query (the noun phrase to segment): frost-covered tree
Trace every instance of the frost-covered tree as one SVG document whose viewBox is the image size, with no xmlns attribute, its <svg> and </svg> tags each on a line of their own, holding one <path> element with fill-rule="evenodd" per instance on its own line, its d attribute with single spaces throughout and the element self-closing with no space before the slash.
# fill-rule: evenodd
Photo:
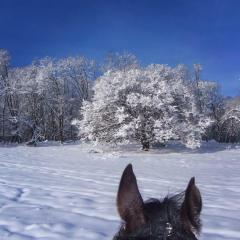
<svg viewBox="0 0 240 240">
<path fill-rule="evenodd" d="M 134 69 L 118 71 L 109 71 L 97 80 L 94 90 L 95 94 L 93 98 L 92 102 L 85 102 L 83 106 L 83 119 L 80 123 L 80 129 L 81 135 L 90 140 L 104 142 L 118 142 L 135 140 L 141 143 L 146 151 L 151 143 L 164 143 L 171 139 L 180 139 L 187 147 L 195 147 L 200 145 L 201 135 L 209 121 L 199 114 L 196 107 L 194 94 L 188 86 L 188 82 L 186 78 L 186 73 L 182 65 L 174 68 L 164 65 L 151 65 L 143 69 Z"/>
<path fill-rule="evenodd" d="M 194 69 L 194 73 L 193 80 L 194 92 L 196 100 L 197 107 L 199 112 L 202 113 L 203 109 L 201 108 L 203 108 L 202 103 L 203 105 L 202 94 L 203 92 L 201 90 L 201 79 L 202 65 L 200 64 L 195 64 L 193 65 Z"/>
<path fill-rule="evenodd" d="M 10 55 L 8 51 L 4 49 L 0 49 L 0 79 L 2 80 L 7 77 L 10 63 Z"/>
<path fill-rule="evenodd" d="M 6 126 L 6 119 L 7 95 L 7 80 L 10 61 L 10 57 L 9 53 L 5 50 L 4 49 L 0 49 L 0 108 L 1 114 L 0 118 L 1 128 L 1 134 L 2 138 L 4 138 L 6 134 L 5 130 Z"/>
<path fill-rule="evenodd" d="M 212 124 L 207 128 L 205 133 L 203 135 L 203 139 L 207 140 L 212 139 L 218 139 L 218 136 L 220 132 L 220 122 L 222 117 L 224 113 L 224 101 L 223 97 L 220 92 L 220 88 L 218 83 L 213 81 L 205 81 L 201 80 L 198 84 L 198 93 L 199 91 L 198 99 L 198 103 L 200 103 L 201 108 L 201 113 L 206 117 L 211 118 L 212 122 Z"/>
<path fill-rule="evenodd" d="M 234 98 L 228 99 L 225 102 L 225 112 L 221 118 L 219 124 L 219 134 L 217 140 L 220 142 L 229 142 L 233 143 L 240 142 L 240 100 L 239 96 Z"/>
<path fill-rule="evenodd" d="M 94 75 L 94 63 L 83 57 L 78 57 L 72 58 L 64 58 L 66 59 L 55 60 L 47 58 L 40 61 L 37 64 L 38 73 L 36 77 L 39 84 L 38 90 L 42 90 L 41 94 L 43 97 L 45 113 L 44 116 L 46 125 L 44 129 L 45 134 L 51 139 L 63 141 L 67 139 L 72 139 L 76 137 L 76 129 L 71 123 L 73 119 L 78 117 L 79 113 L 79 106 L 81 106 L 83 100 L 89 99 L 89 84 Z"/>
<path fill-rule="evenodd" d="M 95 78 L 95 63 L 83 57 L 71 57 L 57 60 L 49 58 L 40 59 L 29 66 L 18 68 L 10 68 L 10 58 L 8 52 L 4 50 L 0 50 L 0 141 L 16 141 L 16 137 L 20 138 L 24 141 L 29 141 L 34 144 L 40 139 L 44 139 L 64 141 L 70 139 L 76 139 L 78 133 L 78 129 L 72 125 L 72 120 L 79 117 L 79 108 L 84 100 L 89 99 L 91 81 Z"/>
<path fill-rule="evenodd" d="M 220 133 L 220 120 L 224 113 L 224 99 L 220 91 L 220 86 L 216 81 L 203 80 L 201 77 L 201 73 L 203 68 L 201 64 L 194 64 L 194 72 L 189 83 L 195 96 L 196 102 L 197 107 L 199 112 L 207 118 L 211 118 L 211 124 L 207 127 L 205 132 L 203 132 L 202 137 L 205 140 L 215 139 L 217 140 Z"/>
<path fill-rule="evenodd" d="M 18 95 L 16 94 L 17 88 L 17 82 L 15 82 L 15 76 L 14 72 L 10 69 L 10 54 L 5 50 L 1 49 L 0 52 L 0 87 L 1 115 L 0 120 L 1 118 L 1 134 L 3 141 L 8 138 L 15 137 L 17 134 L 17 117 L 18 113 L 19 103 Z"/>
<path fill-rule="evenodd" d="M 163 143 L 171 139 L 179 139 L 187 145 L 193 147 L 199 144 L 200 134 L 205 139 L 214 138 L 218 140 L 222 137 L 224 106 L 216 83 L 201 80 L 202 67 L 198 64 L 194 66 L 194 77 L 190 76 L 189 72 L 183 65 L 173 68 L 163 65 L 151 65 L 141 70 L 137 57 L 132 54 L 125 52 L 121 54 L 117 53 L 109 53 L 100 69 L 95 62 L 82 57 L 70 57 L 62 59 L 43 58 L 26 67 L 12 68 L 10 64 L 10 56 L 7 50 L 0 49 L 0 141 L 29 141 L 34 144 L 40 139 L 58 140 L 63 141 L 77 138 L 78 128 L 72 124 L 75 119 L 81 119 L 81 134 L 90 139 L 98 141 L 117 142 L 136 140 L 142 144 L 144 149 L 148 149 L 150 144 L 156 143 Z M 214 120 L 213 127 L 209 128 L 207 132 L 204 130 L 209 118 Z M 93 90 L 92 86 L 96 76 L 100 76 L 102 70 L 107 71 L 97 80 Z M 84 113 L 78 112 L 81 107 Z M 93 95 L 93 102 L 89 101 Z"/>
<path fill-rule="evenodd" d="M 105 61 L 103 65 L 103 71 L 105 72 L 111 70 L 111 71 L 116 70 L 126 71 L 131 69 L 135 69 L 139 67 L 139 62 L 136 56 L 132 54 L 125 51 L 126 52 L 120 53 L 116 52 L 112 52 L 108 53 L 105 59 Z"/>
</svg>

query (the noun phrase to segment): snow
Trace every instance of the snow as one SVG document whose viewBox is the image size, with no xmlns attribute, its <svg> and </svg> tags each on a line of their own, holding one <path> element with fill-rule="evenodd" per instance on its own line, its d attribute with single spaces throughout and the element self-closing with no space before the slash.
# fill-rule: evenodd
<svg viewBox="0 0 240 240">
<path fill-rule="evenodd" d="M 203 231 L 200 239 L 210 239 L 219 240 L 224 239 L 233 240 L 240 239 L 240 145 L 233 145 L 217 144 L 212 142 L 204 145 L 200 150 L 188 150 L 180 146 L 169 146 L 165 149 L 160 150 L 154 149 L 148 152 L 139 151 L 137 146 L 128 146 L 111 149 L 85 144 L 68 144 L 64 145 L 44 143 L 38 147 L 28 147 L 23 145 L 15 146 L 0 146 L 0 240 L 7 240 L 76 240 L 100 240 L 111 239 L 118 228 L 120 223 L 115 204 L 116 193 L 122 172 L 126 165 L 131 162 L 138 180 L 140 190 L 145 200 L 151 197 L 161 198 L 170 193 L 177 193 L 183 191 L 192 175 L 196 177 L 196 182 L 202 194 L 204 206 L 202 215 L 203 225 Z"/>
</svg>

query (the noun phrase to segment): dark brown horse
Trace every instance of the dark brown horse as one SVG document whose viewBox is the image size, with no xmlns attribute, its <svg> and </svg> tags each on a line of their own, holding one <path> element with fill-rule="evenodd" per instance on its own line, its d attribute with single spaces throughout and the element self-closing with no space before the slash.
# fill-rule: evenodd
<svg viewBox="0 0 240 240">
<path fill-rule="evenodd" d="M 114 236 L 113 240 L 196 240 L 201 229 L 200 214 L 202 207 L 202 202 L 200 193 L 198 189 L 195 185 L 195 178 L 191 179 L 185 191 L 171 197 L 167 197 L 161 201 L 156 199 L 151 199 L 145 202 L 143 200 L 139 191 L 136 179 L 131 164 L 129 164 L 125 169 L 122 175 L 118 191 L 117 200 L 117 206 L 119 214 L 123 221 L 123 223 L 118 233 Z"/>
</svg>

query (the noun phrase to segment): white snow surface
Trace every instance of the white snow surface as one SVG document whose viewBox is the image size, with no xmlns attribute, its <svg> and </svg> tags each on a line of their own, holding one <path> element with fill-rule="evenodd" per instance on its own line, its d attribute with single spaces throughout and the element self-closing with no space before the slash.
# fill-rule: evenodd
<svg viewBox="0 0 240 240">
<path fill-rule="evenodd" d="M 196 183 L 202 194 L 204 205 L 202 215 L 203 227 L 200 239 L 217 240 L 225 239 L 232 240 L 240 239 L 240 145 L 233 145 L 217 144 L 212 142 L 204 145 L 200 150 L 188 150 L 178 145 L 159 150 L 155 149 L 148 152 L 142 152 L 138 146 L 128 146 L 110 149 L 84 144 L 68 144 L 64 145 L 49 143 L 42 144 L 37 147 L 28 147 L 23 145 L 15 146 L 0 146 L 0 240 L 7 240 L 100 240 L 110 239 L 118 229 L 120 222 L 116 208 L 116 195 L 121 174 L 127 164 L 132 162 L 140 190 L 145 200 L 152 197 L 161 198 L 170 193 L 176 193 L 184 191 L 191 176 L 196 176 Z"/>
</svg>

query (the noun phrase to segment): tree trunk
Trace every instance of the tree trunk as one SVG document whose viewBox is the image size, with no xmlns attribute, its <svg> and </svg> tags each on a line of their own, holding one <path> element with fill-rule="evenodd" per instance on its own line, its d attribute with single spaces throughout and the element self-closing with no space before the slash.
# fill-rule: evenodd
<svg viewBox="0 0 240 240">
<path fill-rule="evenodd" d="M 59 122 L 59 126 L 60 140 L 62 144 L 64 141 L 64 135 L 63 131 L 64 123 L 63 116 L 60 116 Z"/>
<path fill-rule="evenodd" d="M 5 102 L 4 105 L 2 115 L 2 134 L 3 140 L 5 137 L 5 111 L 6 107 L 5 106 Z"/>
<path fill-rule="evenodd" d="M 147 140 L 146 135 L 144 136 L 142 136 L 141 142 L 142 146 L 142 150 L 147 151 L 149 151 L 150 146 L 150 142 Z"/>
<path fill-rule="evenodd" d="M 149 151 L 150 144 L 148 143 L 150 142 L 146 142 L 142 143 L 142 150 L 147 151 Z"/>
</svg>

